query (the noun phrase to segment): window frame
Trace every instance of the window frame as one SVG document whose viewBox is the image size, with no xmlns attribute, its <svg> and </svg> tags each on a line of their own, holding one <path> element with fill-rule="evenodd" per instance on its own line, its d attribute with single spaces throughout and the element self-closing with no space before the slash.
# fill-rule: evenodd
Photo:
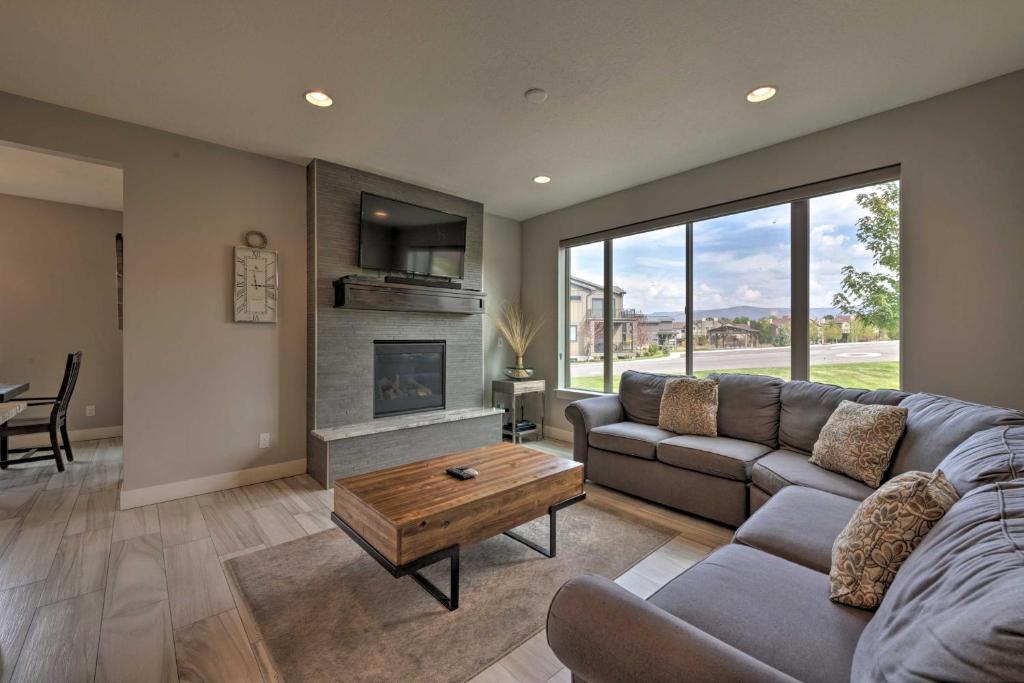
<svg viewBox="0 0 1024 683">
<path fill-rule="evenodd" d="M 604 243 L 604 292 L 613 292 L 613 242 L 615 238 L 645 233 L 674 226 L 686 226 L 686 373 L 693 375 L 693 223 L 783 204 L 790 204 L 791 254 L 791 315 L 794 320 L 810 319 L 810 223 L 809 200 L 815 197 L 901 180 L 901 166 L 896 164 L 812 183 L 612 228 L 559 241 L 559 286 L 557 305 L 559 317 L 558 361 L 558 389 L 573 394 L 612 393 L 614 354 L 604 353 L 604 392 L 590 392 L 570 387 L 569 321 L 570 265 L 570 248 L 597 243 Z M 791 331 L 790 371 L 792 380 L 807 380 L 810 375 L 810 343 L 808 326 L 794 324 Z M 614 318 L 614 296 L 605 295 L 604 302 L 604 349 L 611 348 L 612 325 L 607 323 Z M 900 278 L 901 284 L 899 382 L 903 387 L 903 305 L 906 290 L 902 285 L 903 262 L 901 249 Z M 900 197 L 900 242 L 903 242 L 902 187 Z"/>
</svg>

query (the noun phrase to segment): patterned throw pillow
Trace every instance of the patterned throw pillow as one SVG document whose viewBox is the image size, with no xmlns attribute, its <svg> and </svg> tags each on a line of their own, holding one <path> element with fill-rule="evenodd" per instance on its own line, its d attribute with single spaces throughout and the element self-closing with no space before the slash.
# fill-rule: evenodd
<svg viewBox="0 0 1024 683">
<path fill-rule="evenodd" d="M 680 434 L 708 436 L 717 436 L 718 379 L 697 379 L 689 377 L 680 377 L 667 380 L 661 400 L 658 427 Z"/>
<path fill-rule="evenodd" d="M 831 601 L 866 609 L 876 609 L 902 564 L 934 525 L 958 499 L 958 494 L 940 470 L 933 473 L 908 472 L 893 478 L 861 503 L 833 546 L 830 577 Z"/>
<path fill-rule="evenodd" d="M 842 400 L 821 431 L 815 444 L 810 462 L 825 469 L 843 474 L 877 488 L 889 466 L 896 445 L 905 430 L 908 410 L 897 406 L 864 404 Z"/>
</svg>

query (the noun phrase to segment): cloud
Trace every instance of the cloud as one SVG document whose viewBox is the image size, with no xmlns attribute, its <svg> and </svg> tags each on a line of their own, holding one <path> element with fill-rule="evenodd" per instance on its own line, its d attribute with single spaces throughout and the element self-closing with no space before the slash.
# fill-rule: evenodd
<svg viewBox="0 0 1024 683">
<path fill-rule="evenodd" d="M 747 303 L 754 303 L 760 301 L 762 297 L 761 292 L 746 285 L 741 285 L 736 288 L 735 295 L 738 299 Z"/>
</svg>

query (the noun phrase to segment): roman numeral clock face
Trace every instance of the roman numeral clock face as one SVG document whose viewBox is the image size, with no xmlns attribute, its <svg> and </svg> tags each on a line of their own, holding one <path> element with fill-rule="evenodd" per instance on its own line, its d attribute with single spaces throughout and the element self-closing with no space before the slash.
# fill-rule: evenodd
<svg viewBox="0 0 1024 683">
<path fill-rule="evenodd" d="M 278 256 L 276 251 L 246 247 L 236 247 L 234 263 L 234 320 L 248 322 L 268 322 L 272 323 L 277 321 L 278 296 Z"/>
</svg>

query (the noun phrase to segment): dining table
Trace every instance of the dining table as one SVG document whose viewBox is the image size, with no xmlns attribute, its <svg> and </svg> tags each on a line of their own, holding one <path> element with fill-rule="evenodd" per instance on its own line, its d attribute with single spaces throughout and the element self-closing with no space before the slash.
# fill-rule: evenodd
<svg viewBox="0 0 1024 683">
<path fill-rule="evenodd" d="M 10 399 L 21 394 L 28 390 L 30 385 L 26 382 L 20 383 L 6 383 L 0 382 L 0 426 L 20 413 L 29 405 L 23 401 L 19 402 Z"/>
<path fill-rule="evenodd" d="M 4 403 L 28 390 L 30 386 L 29 382 L 15 383 L 6 383 L 0 382 L 0 403 Z"/>
<path fill-rule="evenodd" d="M 27 402 L 21 402 L 13 401 L 0 403 L 0 426 L 23 411 L 27 406 Z"/>
</svg>

